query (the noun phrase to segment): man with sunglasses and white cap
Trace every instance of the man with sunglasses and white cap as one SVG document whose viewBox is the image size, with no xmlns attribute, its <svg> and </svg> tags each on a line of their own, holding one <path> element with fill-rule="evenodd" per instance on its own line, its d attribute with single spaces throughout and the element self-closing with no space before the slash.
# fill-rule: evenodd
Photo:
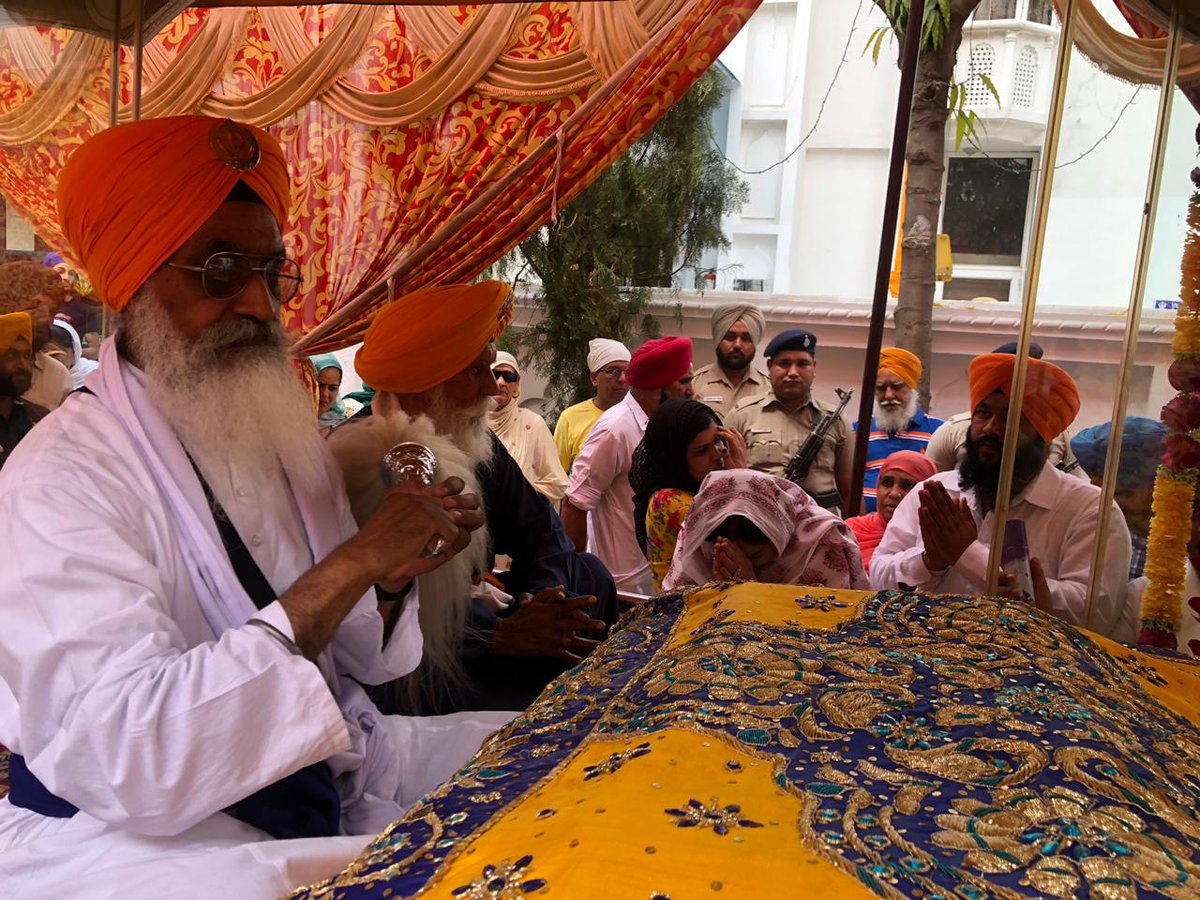
<svg viewBox="0 0 1200 900">
<path fill-rule="evenodd" d="M 373 587 L 405 584 L 462 550 L 483 520 L 477 498 L 462 494 L 462 482 L 390 491 L 375 515 L 356 531 L 339 473 L 313 426 L 313 406 L 292 368 L 277 311 L 298 292 L 300 273 L 282 244 L 291 186 L 282 151 L 270 134 L 226 120 L 186 115 L 109 128 L 74 150 L 58 179 L 60 225 L 101 299 L 121 317 L 116 335 L 103 344 L 98 372 L 22 441 L 0 474 L 0 608 L 0 743 L 11 749 L 11 793 L 0 804 L 0 892 L 8 896 L 277 896 L 339 869 L 376 833 L 463 763 L 507 715 L 471 712 L 425 720 L 381 715 L 360 687 L 404 676 L 420 662 L 419 598 L 412 597 L 386 634 Z"/>
<path fill-rule="evenodd" d="M 619 341 L 605 338 L 589 340 L 587 361 L 591 383 L 596 391 L 595 396 L 567 408 L 560 413 L 554 432 L 554 438 L 564 471 L 569 473 L 590 432 L 603 413 L 623 400 L 629 390 L 623 376 L 632 356 L 627 347 Z"/>
</svg>

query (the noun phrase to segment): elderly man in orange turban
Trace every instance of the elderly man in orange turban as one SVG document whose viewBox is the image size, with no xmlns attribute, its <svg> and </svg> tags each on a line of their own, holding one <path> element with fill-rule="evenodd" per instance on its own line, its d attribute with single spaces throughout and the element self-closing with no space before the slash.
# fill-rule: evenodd
<svg viewBox="0 0 1200 900">
<path fill-rule="evenodd" d="M 32 321 L 29 313 L 20 312 L 0 315 L 0 469 L 18 442 L 28 434 L 35 424 L 48 414 L 47 409 L 22 399 L 22 395 L 28 391 L 32 380 L 33 367 L 32 336 Z"/>
<path fill-rule="evenodd" d="M 487 523 L 473 535 L 471 547 L 446 565 L 417 579 L 424 650 L 421 668 L 375 695 L 385 712 L 448 712 L 460 709 L 522 709 L 533 700 L 552 678 L 587 654 L 616 614 L 616 593 L 611 576 L 597 558 L 575 551 L 552 504 L 534 488 L 499 438 L 488 429 L 487 417 L 499 388 L 491 369 L 496 359 L 495 343 L 512 318 L 511 288 L 497 280 L 478 283 L 429 287 L 401 297 L 377 314 L 354 361 L 359 376 L 376 390 L 369 417 L 361 413 L 331 434 L 328 445 L 342 467 L 354 515 L 366 522 L 387 493 L 380 476 L 380 460 L 396 443 L 415 442 L 432 449 L 442 478 L 455 476 L 482 497 Z M 500 590 L 483 579 L 492 571 L 496 553 L 509 558 L 508 569 L 499 576 Z"/>
<path fill-rule="evenodd" d="M 912 352 L 899 348 L 885 348 L 881 351 L 875 386 L 875 412 L 872 420 L 864 478 L 863 501 L 866 515 L 877 511 L 876 489 L 884 461 L 895 452 L 910 451 L 923 454 L 934 431 L 943 424 L 943 420 L 931 416 L 918 405 L 917 389 L 923 369 L 920 359 Z"/>
<path fill-rule="evenodd" d="M 0 807 L 0 884 L 23 895 L 152 897 L 185 891 L 200 896 L 274 897 L 341 867 L 374 834 L 465 761 L 507 715 L 487 714 L 419 719 L 380 714 L 361 686 L 387 682 L 416 668 L 422 654 L 415 596 L 386 633 L 373 585 L 400 586 L 465 549 L 482 520 L 477 498 L 462 493 L 462 482 L 392 491 L 369 520 L 355 528 L 340 475 L 313 425 L 311 398 L 296 380 L 277 312 L 299 289 L 299 270 L 284 248 L 290 189 L 283 151 L 267 132 L 216 118 L 185 116 L 118 125 L 73 150 L 59 181 L 62 228 L 104 303 L 120 314 L 118 331 L 102 345 L 99 370 L 27 436 L 0 471 L 0 542 L 10 563 L 0 566 L 4 619 L 0 639 L 0 743 L 12 749 L 10 796 Z"/>
<path fill-rule="evenodd" d="M 1072 423 L 1080 407 L 1075 381 L 1059 366 L 1030 358 L 1019 425 L 1010 432 L 1006 426 L 1015 356 L 995 353 L 975 358 L 968 369 L 973 413 L 964 460 L 955 471 L 935 474 L 901 501 L 872 560 L 869 576 L 876 589 L 913 589 L 946 593 L 979 594 L 985 589 L 1003 447 L 1010 441 L 1017 443 L 1008 522 L 1023 521 L 1035 586 L 1048 613 L 1118 640 L 1136 639 L 1137 609 L 1127 602 L 1127 578 L 1131 549 L 1129 532 L 1117 505 L 1110 506 L 1099 593 L 1088 616 L 1087 597 L 1093 552 L 1100 520 L 1100 489 L 1060 471 L 1048 462 L 1048 444 Z"/>
</svg>

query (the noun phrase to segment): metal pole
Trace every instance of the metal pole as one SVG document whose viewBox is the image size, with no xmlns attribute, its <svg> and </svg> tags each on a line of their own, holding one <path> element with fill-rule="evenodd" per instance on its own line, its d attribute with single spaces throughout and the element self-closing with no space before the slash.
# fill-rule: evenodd
<svg viewBox="0 0 1200 900">
<path fill-rule="evenodd" d="M 916 70 L 919 57 L 925 1 L 912 0 L 902 49 L 901 74 L 893 132 L 875 283 L 858 413 L 850 492 L 845 517 L 857 516 L 861 503 L 877 372 L 887 311 L 888 286 L 902 190 L 904 185 L 904 171 Z"/>
<path fill-rule="evenodd" d="M 115 126 L 118 121 L 119 100 L 120 96 L 121 46 L 120 38 L 122 21 L 122 0 L 113 0 L 113 23 L 110 74 L 110 94 L 109 127 Z M 107 338 L 112 330 L 112 316 L 107 305 L 102 308 L 101 323 L 101 338 Z"/>
<path fill-rule="evenodd" d="M 1014 466 L 1019 434 L 1038 286 L 1063 113 L 1076 18 L 1076 0 L 1065 0 L 1057 59 L 1055 86 L 1049 111 L 1047 130 L 1043 146 L 1037 203 L 1035 209 L 1029 272 L 1023 291 L 1021 322 L 1002 453 L 1001 472 L 993 518 L 994 526 L 990 550 L 986 590 L 987 595 L 995 594 L 998 586 L 1004 531 L 1011 499 Z"/>
<path fill-rule="evenodd" d="M 1100 589 L 1110 515 L 1115 494 L 1123 436 L 1123 424 L 1127 410 L 1130 387 L 1130 378 L 1136 350 L 1159 197 L 1182 42 L 1181 9 L 1177 4 L 1172 10 L 1164 70 L 1160 87 L 1160 97 L 1137 252 L 1134 279 L 1131 289 L 1117 393 L 1113 405 L 1112 425 L 1105 463 L 1096 540 L 1093 552 L 1083 627 L 1088 627 L 1095 599 Z"/>
<path fill-rule="evenodd" d="M 140 120 L 141 111 L 143 80 L 144 0 L 135 0 L 135 14 L 133 38 L 132 89 L 132 116 L 134 121 Z"/>
</svg>

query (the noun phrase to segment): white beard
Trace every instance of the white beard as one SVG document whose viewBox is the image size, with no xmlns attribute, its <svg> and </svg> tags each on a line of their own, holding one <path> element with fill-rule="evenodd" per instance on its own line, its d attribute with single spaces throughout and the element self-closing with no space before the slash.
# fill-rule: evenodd
<svg viewBox="0 0 1200 900">
<path fill-rule="evenodd" d="M 383 481 L 380 463 L 385 453 L 398 443 L 410 441 L 426 445 L 437 457 L 436 481 L 456 476 L 465 482 L 464 492 L 483 497 L 476 475 L 476 466 L 491 460 L 492 442 L 485 426 L 482 430 L 483 441 L 441 434 L 430 417 L 423 415 L 413 418 L 401 411 L 386 417 L 377 414 L 360 423 L 352 422 L 337 428 L 326 442 L 342 470 L 353 515 L 360 526 L 377 510 L 388 490 Z M 417 578 L 419 604 L 418 617 L 423 638 L 424 655 L 419 669 L 391 685 L 401 709 L 415 710 L 422 699 L 433 699 L 462 685 L 465 679 L 460 657 L 470 618 L 472 586 L 476 578 L 486 573 L 490 554 L 490 537 L 486 526 L 473 533 L 469 547 L 433 571 Z"/>
<path fill-rule="evenodd" d="M 875 404 L 875 416 L 878 429 L 893 434 L 905 428 L 915 417 L 918 407 L 918 399 L 915 392 L 909 396 L 908 402 L 901 406 L 889 410 L 882 408 L 877 400 Z"/>
<path fill-rule="evenodd" d="M 228 461 L 229 466 L 246 480 L 260 478 L 283 465 L 295 492 L 328 490 L 326 459 L 317 434 L 314 404 L 289 358 L 288 337 L 276 320 L 262 325 L 245 320 L 219 323 L 204 330 L 196 340 L 189 340 L 175 327 L 153 288 L 146 284 L 127 307 L 121 322 L 122 342 L 143 369 L 147 396 L 203 470 L 206 462 Z"/>
</svg>

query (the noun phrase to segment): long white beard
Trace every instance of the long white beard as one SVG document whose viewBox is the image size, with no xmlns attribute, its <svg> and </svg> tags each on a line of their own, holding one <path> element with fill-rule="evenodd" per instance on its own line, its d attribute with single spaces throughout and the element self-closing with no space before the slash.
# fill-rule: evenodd
<svg viewBox="0 0 1200 900">
<path fill-rule="evenodd" d="M 147 284 L 131 302 L 122 318 L 123 341 L 144 371 L 147 395 L 198 464 L 225 460 L 241 476 L 252 479 L 284 464 L 295 491 L 328 489 L 324 456 L 317 443 L 313 404 L 289 359 L 287 335 L 277 321 L 262 323 L 245 320 L 218 323 L 204 330 L 196 340 L 189 340 L 175 326 L 153 289 Z"/>
<path fill-rule="evenodd" d="M 891 409 L 884 409 L 876 400 L 875 409 L 875 416 L 878 429 L 893 434 L 903 429 L 912 421 L 916 414 L 918 406 L 918 399 L 915 392 L 904 405 Z"/>
<path fill-rule="evenodd" d="M 398 442 L 413 441 L 427 446 L 438 460 L 436 479 L 460 477 L 466 485 L 464 491 L 483 497 L 476 475 L 477 466 L 491 461 L 492 443 L 485 426 L 481 428 L 482 440 L 465 432 L 453 437 L 441 432 L 428 415 L 412 418 L 401 411 L 386 417 L 376 414 L 360 423 L 350 423 L 334 430 L 327 443 L 343 472 L 352 511 L 360 526 L 377 510 L 388 490 L 383 481 L 380 463 L 385 453 Z M 433 571 L 417 578 L 419 601 L 418 618 L 422 632 L 424 653 L 419 669 L 390 686 L 401 710 L 417 710 L 423 700 L 430 700 L 461 687 L 465 680 L 460 657 L 470 618 L 471 596 L 474 579 L 486 573 L 490 552 L 490 538 L 486 526 L 473 533 L 470 546 Z"/>
</svg>

